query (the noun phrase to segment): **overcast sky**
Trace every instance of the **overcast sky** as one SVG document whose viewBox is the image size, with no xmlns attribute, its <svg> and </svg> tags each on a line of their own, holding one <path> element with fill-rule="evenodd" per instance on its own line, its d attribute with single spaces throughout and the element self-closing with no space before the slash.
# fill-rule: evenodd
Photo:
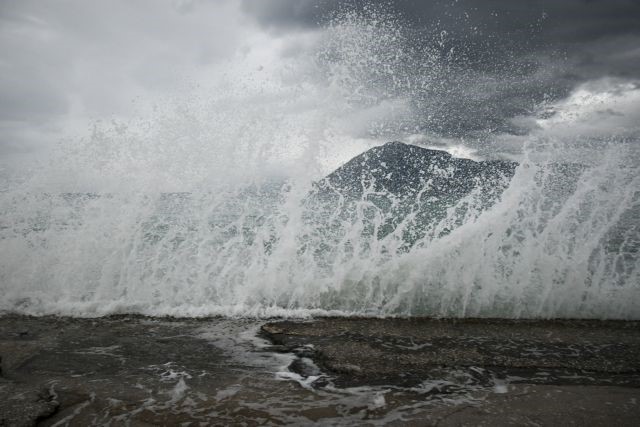
<svg viewBox="0 0 640 427">
<path fill-rule="evenodd" d="M 510 49 L 520 46 L 523 54 L 552 50 L 565 54 L 575 61 L 573 72 L 584 77 L 594 77 L 605 74 L 637 77 L 640 73 L 639 39 L 640 35 L 640 0 L 527 0 L 521 1 L 499 0 L 395 0 L 387 3 L 415 28 L 427 31 L 447 31 L 453 38 L 476 44 L 489 44 L 498 51 L 503 47 Z M 331 11 L 349 2 L 334 0 L 273 0 L 261 1 L 243 0 L 243 11 L 256 18 L 261 25 L 274 31 L 292 31 L 296 29 L 321 25 Z M 367 2 L 354 2 L 360 7 Z"/>
<path fill-rule="evenodd" d="M 271 59 L 290 56 L 324 30 L 333 15 L 348 3 L 335 0 L 124 0 L 95 1 L 79 0 L 9 0 L 0 2 L 0 155 L 6 164 L 14 158 L 35 155 L 61 138 L 86 133 L 93 121 L 139 114 L 140 106 L 175 96 L 189 87 L 213 86 L 220 70 L 239 55 L 271 48 Z M 401 0 L 384 3 L 396 14 L 416 40 L 447 52 L 455 48 L 453 76 L 490 76 L 496 83 L 472 88 L 448 85 L 448 97 L 437 98 L 433 92 L 417 94 L 425 118 L 421 130 L 428 129 L 445 137 L 460 137 L 470 133 L 496 133 L 518 136 L 531 130 L 527 117 L 532 106 L 550 97 L 556 106 L 565 106 L 580 93 L 605 93 L 602 103 L 621 95 L 620 111 L 608 107 L 617 127 L 629 126 L 639 117 L 638 84 L 640 77 L 640 0 L 480 0 L 438 1 Z M 446 37 L 441 45 L 434 41 L 444 32 Z M 358 10 L 365 2 L 350 2 Z M 464 92 L 465 102 L 454 105 Z"/>
</svg>

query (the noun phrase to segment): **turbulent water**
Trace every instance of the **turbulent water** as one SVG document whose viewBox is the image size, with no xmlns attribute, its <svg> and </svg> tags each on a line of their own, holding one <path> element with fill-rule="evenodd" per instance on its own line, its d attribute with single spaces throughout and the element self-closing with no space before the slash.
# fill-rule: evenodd
<svg viewBox="0 0 640 427">
<path fill-rule="evenodd" d="M 470 126 L 484 119 L 491 106 L 482 106 L 483 91 L 500 90 L 500 85 L 489 86 L 482 76 L 461 68 L 452 51 L 444 49 L 444 33 L 416 47 L 400 19 L 384 11 L 342 12 L 276 63 L 250 51 L 222 65 L 210 88 L 190 91 L 183 98 L 167 100 L 138 119 L 96 123 L 88 136 L 62 141 L 49 161 L 21 178 L 5 177 L 0 195 L 0 311 L 88 316 L 127 312 L 177 316 L 351 314 L 388 316 L 640 318 L 640 155 L 637 128 L 583 135 L 563 102 L 531 105 L 531 114 L 556 108 L 556 115 L 540 115 L 536 126 L 526 133 L 460 134 L 460 123 Z M 430 193 L 436 180 L 455 189 L 462 184 L 449 167 L 433 167 L 410 196 L 356 180 L 358 194 L 318 197 L 318 181 L 354 156 L 394 139 L 483 157 L 516 159 L 512 172 L 494 181 L 478 180 L 454 196 Z M 512 68 L 501 77 L 505 85 L 517 86 L 519 79 L 536 79 Z"/>
</svg>

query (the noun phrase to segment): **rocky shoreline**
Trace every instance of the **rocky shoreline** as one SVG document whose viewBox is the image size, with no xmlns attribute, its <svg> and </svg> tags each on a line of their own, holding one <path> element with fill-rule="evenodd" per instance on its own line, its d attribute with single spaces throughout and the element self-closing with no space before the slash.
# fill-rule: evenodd
<svg viewBox="0 0 640 427">
<path fill-rule="evenodd" d="M 261 327 L 261 333 L 274 343 L 273 350 L 291 352 L 311 360 L 324 371 L 332 374 L 336 383 L 343 387 L 378 384 L 414 386 L 426 378 L 441 378 L 447 369 L 466 370 L 480 383 L 502 378 L 513 377 L 512 382 L 521 383 L 563 385 L 613 385 L 640 388 L 640 326 L 639 322 L 560 320 L 547 321 L 492 319 L 468 319 L 462 320 L 325 318 L 310 322 L 284 321 L 268 323 Z M 304 366 L 297 364 L 291 368 L 304 375 Z"/>
<path fill-rule="evenodd" d="M 520 425 L 635 425 L 640 415 L 640 322 L 607 321 L 542 321 L 325 318 L 309 320 L 177 319 L 118 316 L 93 319 L 0 315 L 0 426 L 57 425 L 293 425 Z"/>
</svg>

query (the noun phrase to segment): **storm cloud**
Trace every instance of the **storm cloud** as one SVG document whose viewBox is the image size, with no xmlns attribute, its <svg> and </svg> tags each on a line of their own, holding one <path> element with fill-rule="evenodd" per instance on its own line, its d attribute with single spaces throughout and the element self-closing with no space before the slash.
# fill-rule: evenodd
<svg viewBox="0 0 640 427">
<path fill-rule="evenodd" d="M 507 0 L 446 0 L 431 1 L 403 0 L 376 2 L 325 0 L 238 0 L 112 1 L 106 2 L 61 0 L 48 2 L 26 1 L 0 3 L 0 48 L 4 53 L 0 65 L 0 154 L 5 161 L 17 153 L 37 151 L 74 130 L 85 129 L 91 120 L 126 117 L 134 112 L 137 100 L 178 94 L 186 84 L 197 85 L 210 78 L 210 68 L 268 37 L 278 40 L 296 40 L 302 35 L 321 31 L 340 11 L 381 8 L 397 16 L 418 48 L 412 47 L 420 55 L 420 44 L 447 55 L 447 69 L 438 88 L 415 92 L 411 97 L 423 114 L 417 130 L 447 137 L 485 140 L 492 135 L 522 135 L 531 131 L 532 118 L 540 104 L 561 105 L 579 88 L 608 86 L 604 92 L 615 93 L 620 87 L 635 91 L 640 77 L 640 0 L 534 0 L 518 2 Z M 625 110 L 612 113 L 636 118 L 639 105 L 624 103 Z M 292 42 L 281 54 L 288 55 L 301 47 Z"/>
<path fill-rule="evenodd" d="M 400 0 L 389 2 L 368 2 L 325 0 L 243 0 L 243 9 L 265 28 L 275 32 L 283 32 L 298 28 L 322 26 L 335 11 L 347 8 L 363 9 L 372 5 L 381 5 L 397 14 L 419 35 L 417 39 L 425 44 L 446 32 L 446 42 L 441 49 L 457 48 L 465 54 L 459 56 L 467 69 L 474 67 L 490 73 L 500 69 L 513 68 L 514 63 L 529 64 L 528 70 L 516 71 L 520 73 L 534 72 L 536 68 L 554 67 L 553 76 L 537 88 L 547 93 L 555 92 L 559 96 L 564 96 L 574 87 L 586 81 L 606 77 L 636 79 L 640 77 L 640 0 L 533 0 L 521 2 L 506 0 L 436 0 L 432 1 Z"/>
<path fill-rule="evenodd" d="M 405 0 L 370 2 L 327 0 L 243 0 L 243 9 L 262 25 L 277 30 L 300 27 L 315 27 L 323 24 L 334 11 L 346 8 L 362 9 L 372 4 L 384 6 L 398 13 L 408 22 L 419 28 L 437 27 L 461 34 L 490 38 L 518 34 L 529 39 L 533 33 L 546 42 L 585 42 L 604 37 L 628 34 L 640 34 L 640 2 L 636 0 L 568 0 L 559 2 L 551 0 L 532 0 L 521 2 L 506 0 L 435 0 L 431 1 Z"/>
<path fill-rule="evenodd" d="M 327 21 L 344 9 L 364 11 L 372 7 L 382 8 L 400 17 L 417 44 L 430 45 L 447 58 L 446 71 L 440 78 L 441 87 L 428 90 L 414 90 L 412 97 L 423 117 L 418 125 L 419 133 L 442 136 L 446 140 L 462 138 L 466 146 L 480 154 L 519 152 L 526 136 L 532 132 L 549 136 L 601 136 L 608 132 L 637 136 L 639 132 L 640 103 L 638 97 L 640 74 L 640 0 L 534 0 L 519 2 L 504 0 L 399 0 L 387 2 L 370 2 L 323 0 L 243 0 L 243 8 L 260 26 L 276 34 L 325 26 Z"/>
</svg>

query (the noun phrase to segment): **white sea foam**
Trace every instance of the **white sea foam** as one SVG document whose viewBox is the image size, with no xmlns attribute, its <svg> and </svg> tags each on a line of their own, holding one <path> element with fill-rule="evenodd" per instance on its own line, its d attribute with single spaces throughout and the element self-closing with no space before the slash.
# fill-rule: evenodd
<svg viewBox="0 0 640 427">
<path fill-rule="evenodd" d="M 422 43 L 416 48 L 398 18 L 383 11 L 371 9 L 337 15 L 325 30 L 310 35 L 303 53 L 260 68 L 265 52 L 248 52 L 221 66 L 214 85 L 160 106 L 153 115 L 118 123 L 96 123 L 90 136 L 62 142 L 55 157 L 27 180 L 15 184 L 7 177 L 0 194 L 0 310 L 41 315 L 97 316 L 113 313 L 184 316 L 241 316 L 388 315 L 640 318 L 640 179 L 637 128 L 609 129 L 606 135 L 585 135 L 569 131 L 580 117 L 595 115 L 583 91 L 600 91 L 599 87 L 582 87 L 566 101 L 551 106 L 560 112 L 555 119 L 542 120 L 525 136 L 501 138 L 521 145 L 519 168 L 499 200 L 490 209 L 478 202 L 484 195 L 471 193 L 431 226 L 433 230 L 408 249 L 401 239 L 407 220 L 383 238 L 366 232 L 366 214 L 335 224 L 331 240 L 307 219 L 304 201 L 314 181 L 355 154 L 388 140 L 401 139 L 445 147 L 472 156 L 463 139 L 432 137 L 429 128 L 415 129 L 426 112 L 451 94 L 443 80 L 450 71 L 447 55 Z M 558 161 L 582 164 L 578 180 L 566 180 L 553 171 Z M 471 97 L 475 91 L 473 75 L 455 87 L 467 86 Z M 374 227 L 384 223 L 386 213 L 377 210 Z M 585 113 L 577 119 L 569 112 L 574 104 Z M 613 99 L 612 90 L 592 102 Z M 372 207 L 366 199 L 362 201 L 363 212 Z M 623 102 L 638 92 L 634 85 Z"/>
</svg>

